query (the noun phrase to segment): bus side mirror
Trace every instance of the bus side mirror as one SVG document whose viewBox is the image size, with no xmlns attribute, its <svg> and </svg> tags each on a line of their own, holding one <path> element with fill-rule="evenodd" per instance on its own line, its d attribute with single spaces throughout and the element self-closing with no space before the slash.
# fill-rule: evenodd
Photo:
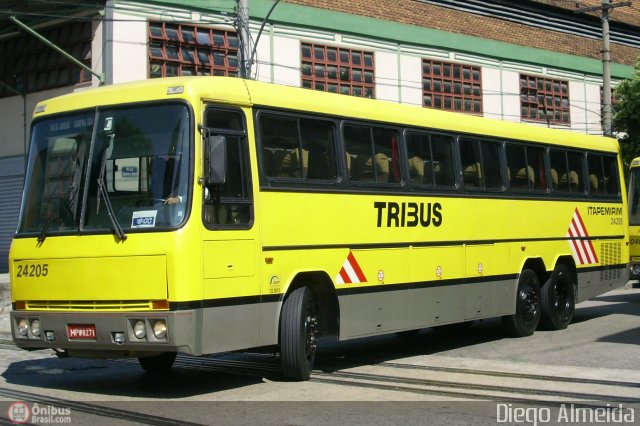
<svg viewBox="0 0 640 426">
<path fill-rule="evenodd" d="M 205 151 L 206 155 L 205 172 L 205 181 L 206 185 L 211 185 L 224 184 L 226 179 L 226 169 L 227 165 L 226 150 L 226 139 L 224 136 L 214 135 L 208 135 L 205 140 Z"/>
</svg>

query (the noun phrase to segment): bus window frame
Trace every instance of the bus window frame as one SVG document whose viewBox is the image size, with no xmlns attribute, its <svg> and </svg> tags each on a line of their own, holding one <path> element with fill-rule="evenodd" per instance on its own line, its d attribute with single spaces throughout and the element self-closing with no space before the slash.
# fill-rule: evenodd
<svg viewBox="0 0 640 426">
<path fill-rule="evenodd" d="M 359 120 L 341 119 L 339 135 L 341 154 L 343 165 L 344 179 L 348 189 L 353 190 L 361 189 L 365 190 L 368 188 L 394 192 L 401 190 L 408 187 L 408 177 L 407 173 L 408 169 L 406 147 L 404 139 L 405 126 L 395 126 L 381 122 Z M 348 125 L 358 127 L 369 128 L 371 136 L 371 141 L 372 145 L 375 143 L 373 133 L 374 128 L 394 131 L 397 137 L 398 161 L 398 170 L 400 174 L 400 182 L 355 181 L 351 180 L 350 173 L 350 169 L 347 165 L 347 151 L 346 142 L 344 136 L 344 127 Z"/>
<path fill-rule="evenodd" d="M 278 110 L 273 108 L 260 107 L 255 109 L 253 116 L 254 118 L 254 132 L 256 144 L 256 150 L 259 182 L 261 188 L 293 188 L 302 190 L 305 189 L 322 188 L 327 189 L 344 187 L 345 181 L 345 175 L 340 155 L 342 147 L 339 128 L 342 120 L 328 115 L 318 114 L 312 114 L 301 111 Z M 271 176 L 267 175 L 267 162 L 264 153 L 264 146 L 261 117 L 268 116 L 299 120 L 305 119 L 323 121 L 331 123 L 332 127 L 334 146 L 334 157 L 336 169 L 336 179 L 309 179 L 306 177 L 293 177 Z"/>
<path fill-rule="evenodd" d="M 505 147 L 505 140 L 473 134 L 457 134 L 456 137 L 458 160 L 458 176 L 460 181 L 459 188 L 464 194 L 488 194 L 499 197 L 510 196 L 507 190 L 506 173 L 507 169 Z M 461 142 L 464 138 L 470 141 L 474 141 L 478 142 L 482 162 L 481 167 L 484 168 L 484 160 L 482 156 L 482 142 L 498 143 L 498 156 L 501 188 L 487 188 L 485 177 L 482 178 L 483 185 L 480 187 L 466 187 L 464 181 L 464 167 L 462 163 L 462 159 Z M 480 172 L 484 174 L 484 169 Z"/>
<path fill-rule="evenodd" d="M 618 183 L 617 186 L 617 194 L 603 193 L 593 193 L 590 179 L 587 180 L 588 184 L 588 194 L 590 198 L 605 200 L 617 199 L 621 196 L 623 191 L 620 187 L 620 175 L 619 170 L 620 169 L 616 168 L 616 178 L 614 181 Z M 605 152 L 592 150 L 586 150 L 586 160 L 587 168 L 586 172 L 587 176 L 591 175 L 591 171 L 589 167 L 589 156 L 594 155 L 599 157 L 601 161 L 601 165 L 604 173 L 605 166 L 602 161 L 605 158 L 613 159 L 618 165 L 618 163 L 616 155 L 609 152 Z"/>
<path fill-rule="evenodd" d="M 247 222 L 237 223 L 215 223 L 207 220 L 207 216 L 205 207 L 209 204 L 205 198 L 206 190 L 211 191 L 203 183 L 203 193 L 201 201 L 201 221 L 206 230 L 248 230 L 254 227 L 255 221 L 255 197 L 253 185 L 253 174 L 251 168 L 251 158 L 247 124 L 247 118 L 244 110 L 240 107 L 232 107 L 227 105 L 208 102 L 204 104 L 202 111 L 202 124 L 203 128 L 201 132 L 200 139 L 201 147 L 204 147 L 206 134 L 223 136 L 227 139 L 225 143 L 229 143 L 229 137 L 238 138 L 240 144 L 242 175 L 245 182 L 248 198 L 237 201 L 233 203 L 217 201 L 220 205 L 225 204 L 229 205 L 234 204 L 249 204 L 249 217 Z M 214 109 L 240 113 L 242 121 L 242 130 L 237 130 L 212 127 L 206 127 L 206 117 L 208 109 Z M 228 164 L 230 157 L 227 148 L 227 172 L 229 169 Z M 205 158 L 202 154 L 202 167 L 204 167 Z M 229 197 L 220 197 L 219 201 L 223 199 L 228 200 Z"/>
<path fill-rule="evenodd" d="M 580 150 L 565 146 L 548 145 L 547 156 L 549 160 L 549 172 L 551 177 L 552 164 L 551 157 L 551 150 L 563 151 L 565 155 L 566 171 L 570 173 L 569 159 L 568 157 L 569 153 L 577 153 L 581 158 L 581 173 L 578 177 L 582 179 L 582 191 L 559 191 L 558 188 L 553 188 L 553 184 L 551 181 L 551 194 L 554 199 L 562 198 L 571 199 L 576 199 L 583 198 L 585 201 L 594 198 L 589 192 L 589 188 L 586 182 L 588 177 L 587 172 L 588 165 L 587 162 L 587 155 L 588 149 Z M 562 175 L 558 174 L 558 179 L 559 181 Z"/>
<path fill-rule="evenodd" d="M 504 140 L 504 146 L 505 164 L 507 168 L 507 173 L 510 173 L 510 165 L 508 161 L 507 146 L 514 146 L 523 147 L 525 150 L 525 156 L 527 163 L 527 167 L 530 166 L 526 150 L 528 148 L 540 149 L 543 153 L 544 171 L 545 183 L 546 181 L 545 189 L 536 189 L 535 183 L 533 189 L 524 189 L 512 188 L 510 179 L 507 179 L 508 188 L 508 192 L 516 196 L 522 196 L 526 197 L 533 196 L 547 196 L 553 193 L 552 189 L 550 168 L 549 145 L 545 144 L 540 144 L 528 143 L 524 141 L 514 140 Z"/>
<path fill-rule="evenodd" d="M 457 135 L 451 133 L 425 128 L 404 127 L 402 134 L 402 160 L 405 164 L 404 174 L 406 177 L 406 186 L 410 188 L 411 192 L 420 193 L 450 193 L 452 194 L 461 189 L 461 184 L 458 177 L 458 172 L 459 154 L 457 142 Z M 423 135 L 428 135 L 430 139 L 430 143 L 433 143 L 430 136 L 439 136 L 446 137 L 451 139 L 451 169 L 452 185 L 437 185 L 434 180 L 434 185 L 419 183 L 415 183 L 411 180 L 409 167 L 408 142 L 408 133 Z M 433 149 L 431 154 L 433 158 Z"/>
<path fill-rule="evenodd" d="M 587 189 L 587 184 L 583 183 L 584 192 L 558 192 L 553 189 L 551 170 L 550 150 L 555 149 L 572 151 L 581 155 L 582 175 L 588 174 L 587 153 L 597 153 L 618 159 L 615 153 L 590 149 L 576 149 L 546 141 L 515 139 L 506 139 L 501 137 L 450 131 L 427 127 L 420 127 L 413 125 L 396 125 L 387 122 L 344 117 L 327 114 L 260 106 L 256 107 L 253 113 L 256 139 L 259 183 L 260 190 L 276 190 L 310 192 L 378 193 L 391 195 L 400 194 L 411 196 L 434 196 L 443 195 L 451 197 L 533 199 L 544 201 L 573 200 L 579 199 L 586 202 L 596 199 L 611 202 L 621 202 L 621 192 L 616 195 L 592 195 Z M 258 118 L 261 113 L 281 115 L 285 117 L 305 118 L 330 121 L 334 123 L 337 163 L 337 180 L 329 184 L 325 181 L 285 177 L 269 177 L 264 173 L 265 161 L 261 151 L 262 145 Z M 397 131 L 399 140 L 399 161 L 401 177 L 401 183 L 361 182 L 350 180 L 346 156 L 346 148 L 343 131 L 345 125 L 363 126 L 372 128 L 377 127 Z M 453 160 L 454 186 L 434 186 L 414 184 L 410 181 L 407 146 L 407 136 L 408 132 L 449 137 L 453 139 Z M 464 138 L 499 143 L 501 188 L 463 188 L 463 174 L 459 141 Z M 546 181 L 546 189 L 522 190 L 512 190 L 508 177 L 508 168 L 506 148 L 508 144 L 541 149 L 544 156 L 544 173 Z M 586 183 L 586 176 L 581 177 Z"/>
</svg>

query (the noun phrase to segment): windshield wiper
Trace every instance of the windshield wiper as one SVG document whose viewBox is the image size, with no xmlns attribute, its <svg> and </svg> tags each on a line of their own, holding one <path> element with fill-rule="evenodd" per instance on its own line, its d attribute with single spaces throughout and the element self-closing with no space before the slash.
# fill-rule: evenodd
<svg viewBox="0 0 640 426">
<path fill-rule="evenodd" d="M 53 217 L 49 216 L 46 220 L 40 233 L 37 239 L 38 246 L 41 246 L 44 242 L 47 236 L 48 231 L 51 224 L 53 220 Z"/>
<path fill-rule="evenodd" d="M 112 142 L 115 135 L 109 135 L 109 142 L 105 147 L 102 154 L 99 176 L 97 180 L 98 188 L 98 193 L 96 209 L 96 215 L 99 211 L 101 197 L 104 201 L 108 216 L 114 228 L 114 232 L 119 239 L 125 241 L 127 237 L 115 216 L 110 200 L 106 186 L 104 182 L 104 177 L 106 169 L 106 163 L 107 151 Z"/>
</svg>

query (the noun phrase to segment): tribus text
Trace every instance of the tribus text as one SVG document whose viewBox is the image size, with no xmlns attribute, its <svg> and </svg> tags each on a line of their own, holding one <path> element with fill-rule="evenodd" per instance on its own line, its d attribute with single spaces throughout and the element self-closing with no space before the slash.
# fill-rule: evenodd
<svg viewBox="0 0 640 426">
<path fill-rule="evenodd" d="M 442 224 L 442 207 L 440 203 L 422 203 L 410 202 L 406 203 L 386 202 L 374 202 L 374 208 L 377 209 L 377 227 L 416 227 L 418 226 L 427 227 L 431 225 L 438 227 Z M 387 219 L 383 222 L 383 218 Z"/>
</svg>

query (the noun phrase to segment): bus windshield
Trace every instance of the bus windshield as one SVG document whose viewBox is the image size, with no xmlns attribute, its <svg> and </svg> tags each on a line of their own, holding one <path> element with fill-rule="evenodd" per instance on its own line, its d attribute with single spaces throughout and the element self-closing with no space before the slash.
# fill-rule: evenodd
<svg viewBox="0 0 640 426">
<path fill-rule="evenodd" d="M 128 231 L 141 229 L 177 227 L 185 220 L 188 195 L 190 122 L 188 108 L 181 104 L 165 104 L 121 108 L 101 109 L 40 120 L 33 125 L 29 160 L 18 234 L 41 233 L 40 240 L 47 235 L 83 232 Z"/>
<path fill-rule="evenodd" d="M 640 225 L 640 167 L 635 167 L 630 170 L 629 183 L 628 204 L 629 202 L 629 225 L 636 226 Z"/>
</svg>

